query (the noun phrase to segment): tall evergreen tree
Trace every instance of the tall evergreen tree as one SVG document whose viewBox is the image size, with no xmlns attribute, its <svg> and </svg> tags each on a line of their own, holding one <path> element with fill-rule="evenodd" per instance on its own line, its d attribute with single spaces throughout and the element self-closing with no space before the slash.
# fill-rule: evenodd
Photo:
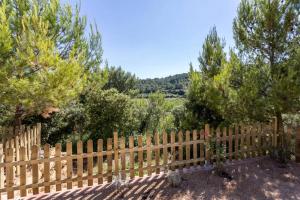
<svg viewBox="0 0 300 200">
<path fill-rule="evenodd" d="M 216 27 L 214 26 L 210 31 L 206 38 L 202 47 L 202 51 L 198 59 L 200 66 L 200 70 L 205 77 L 211 78 L 219 73 L 223 62 L 226 61 L 226 55 L 224 51 L 225 43 L 225 41 L 221 39 L 218 35 Z"/>
<path fill-rule="evenodd" d="M 0 97 L 1 104 L 15 114 L 16 123 L 19 124 L 22 117 L 30 113 L 41 113 L 46 107 L 56 107 L 64 104 L 77 95 L 82 89 L 85 83 L 86 78 L 89 78 L 92 73 L 99 70 L 99 65 L 102 61 L 101 37 L 97 29 L 91 27 L 90 36 L 86 37 L 84 33 L 86 28 L 86 18 L 79 15 L 79 10 L 78 6 L 74 9 L 69 5 L 62 5 L 59 0 L 4 0 L 0 2 Z"/>
<path fill-rule="evenodd" d="M 299 60 L 300 56 L 300 52 L 299 48 L 300 44 L 299 1 L 295 0 L 242 0 L 238 8 L 238 14 L 234 21 L 233 26 L 234 38 L 244 64 L 245 73 L 240 95 L 253 100 L 248 108 L 254 112 L 267 117 L 276 116 L 278 120 L 278 125 L 282 130 L 282 114 L 285 113 L 295 112 L 300 110 L 300 64 Z"/>
<path fill-rule="evenodd" d="M 217 31 L 215 26 L 210 31 L 206 38 L 202 47 L 202 51 L 198 59 L 200 71 L 194 70 L 191 64 L 190 69 L 190 83 L 187 95 L 188 101 L 186 104 L 187 109 L 191 112 L 193 117 L 196 120 L 190 120 L 192 128 L 198 128 L 205 123 L 210 123 L 216 125 L 223 121 L 222 115 L 218 111 L 218 107 L 216 106 L 220 104 L 221 93 L 220 88 L 216 88 L 213 83 L 215 78 L 220 72 L 222 70 L 222 66 L 226 63 L 226 55 L 224 51 L 225 42 L 218 36 Z"/>
</svg>

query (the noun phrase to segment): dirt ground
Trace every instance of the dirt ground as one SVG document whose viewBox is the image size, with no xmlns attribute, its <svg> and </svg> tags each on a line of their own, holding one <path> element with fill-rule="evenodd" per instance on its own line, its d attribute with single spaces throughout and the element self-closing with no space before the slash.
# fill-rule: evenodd
<svg viewBox="0 0 300 200">
<path fill-rule="evenodd" d="M 165 175 L 161 175 L 137 179 L 131 182 L 124 188 L 120 191 L 116 191 L 114 184 L 108 184 L 80 189 L 76 189 L 59 193 L 43 194 L 26 198 L 26 200 L 33 200 L 42 199 L 40 200 L 65 199 L 67 200 L 92 199 L 106 200 L 111 199 L 133 199 L 131 200 L 139 199 L 143 200 L 150 199 L 164 200 L 179 199 L 185 200 L 204 199 L 239 199 L 243 200 L 252 199 L 283 199 L 300 200 L 300 164 L 290 163 L 284 168 L 277 163 L 267 158 L 261 159 L 251 159 L 230 164 L 226 166 L 226 172 L 232 176 L 232 181 L 217 176 L 213 171 L 197 168 L 190 168 L 182 174 L 183 181 L 179 187 L 171 187 L 167 181 Z"/>
</svg>

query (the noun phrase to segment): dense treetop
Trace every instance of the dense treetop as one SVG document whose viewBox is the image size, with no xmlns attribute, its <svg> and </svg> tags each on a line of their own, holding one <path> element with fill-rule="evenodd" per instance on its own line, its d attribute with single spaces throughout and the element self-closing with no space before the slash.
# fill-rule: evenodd
<svg viewBox="0 0 300 200">
<path fill-rule="evenodd" d="M 137 87 L 142 95 L 140 96 L 146 96 L 150 93 L 159 91 L 165 93 L 167 97 L 183 97 L 187 88 L 189 80 L 188 77 L 188 73 L 181 73 L 183 74 L 179 74 L 162 78 L 144 79 L 139 80 L 137 83 Z"/>
</svg>

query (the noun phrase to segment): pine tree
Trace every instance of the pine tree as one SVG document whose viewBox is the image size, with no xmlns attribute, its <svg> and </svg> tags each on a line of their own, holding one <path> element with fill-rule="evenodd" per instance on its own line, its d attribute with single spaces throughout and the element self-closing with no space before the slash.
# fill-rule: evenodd
<svg viewBox="0 0 300 200">
<path fill-rule="evenodd" d="M 5 0 L 0 2 L 0 93 L 0 100 L 1 104 L 15 114 L 16 123 L 20 125 L 20 121 L 25 115 L 32 114 L 40 114 L 46 107 L 59 107 L 75 97 L 82 91 L 87 79 L 94 72 L 99 71 L 99 66 L 102 60 L 101 38 L 97 28 L 91 28 L 89 37 L 85 37 L 86 23 L 86 18 L 79 15 L 79 10 L 78 6 L 74 9 L 69 5 L 62 5 L 59 0 Z"/>
<path fill-rule="evenodd" d="M 192 65 L 190 65 L 190 82 L 187 95 L 188 101 L 186 105 L 187 109 L 192 113 L 193 117 L 196 121 L 190 120 L 192 128 L 197 128 L 201 127 L 205 123 L 210 123 L 214 125 L 217 125 L 224 120 L 219 110 L 220 101 L 222 98 L 222 91 L 214 86 L 214 80 L 217 75 L 221 72 L 223 66 L 226 62 L 226 55 L 224 51 L 225 42 L 221 40 L 217 33 L 216 27 L 213 27 L 210 31 L 206 38 L 202 47 L 202 51 L 198 59 L 199 63 L 199 71 L 193 69 Z"/>
<path fill-rule="evenodd" d="M 289 0 L 242 0 L 238 9 L 238 14 L 234 21 L 233 28 L 235 41 L 243 62 L 243 66 L 245 73 L 242 86 L 239 95 L 252 100 L 247 109 L 251 109 L 253 113 L 263 115 L 267 114 L 267 117 L 276 116 L 278 120 L 278 125 L 281 130 L 283 126 L 282 117 L 282 113 L 294 113 L 300 110 L 300 64 L 299 60 L 300 56 L 300 52 L 299 48 L 300 42 L 299 1 Z M 264 114 L 260 109 L 264 110 Z"/>
</svg>

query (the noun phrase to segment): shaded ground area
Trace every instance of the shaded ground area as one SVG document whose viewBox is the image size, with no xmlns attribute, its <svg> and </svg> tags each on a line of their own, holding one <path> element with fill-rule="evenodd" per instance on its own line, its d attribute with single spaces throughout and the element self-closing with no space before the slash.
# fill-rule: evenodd
<svg viewBox="0 0 300 200">
<path fill-rule="evenodd" d="M 87 199 L 135 199 L 156 199 L 161 200 L 182 199 L 186 200 L 203 199 L 239 199 L 243 200 L 248 199 L 289 199 L 293 200 L 300 199 L 300 165 L 295 163 L 291 163 L 285 168 L 270 159 L 266 158 L 265 159 L 249 160 L 236 164 L 227 166 L 226 171 L 233 177 L 233 181 L 229 181 L 216 175 L 211 171 L 202 170 L 190 168 L 187 172 L 182 175 L 183 179 L 181 186 L 174 188 L 168 184 L 164 175 L 150 177 L 136 180 L 120 191 L 116 191 L 114 185 L 108 184 L 102 186 L 90 187 L 57 193 L 26 198 L 26 200 L 34 200 L 39 199 L 43 200 L 62 199 L 72 200 Z"/>
</svg>

